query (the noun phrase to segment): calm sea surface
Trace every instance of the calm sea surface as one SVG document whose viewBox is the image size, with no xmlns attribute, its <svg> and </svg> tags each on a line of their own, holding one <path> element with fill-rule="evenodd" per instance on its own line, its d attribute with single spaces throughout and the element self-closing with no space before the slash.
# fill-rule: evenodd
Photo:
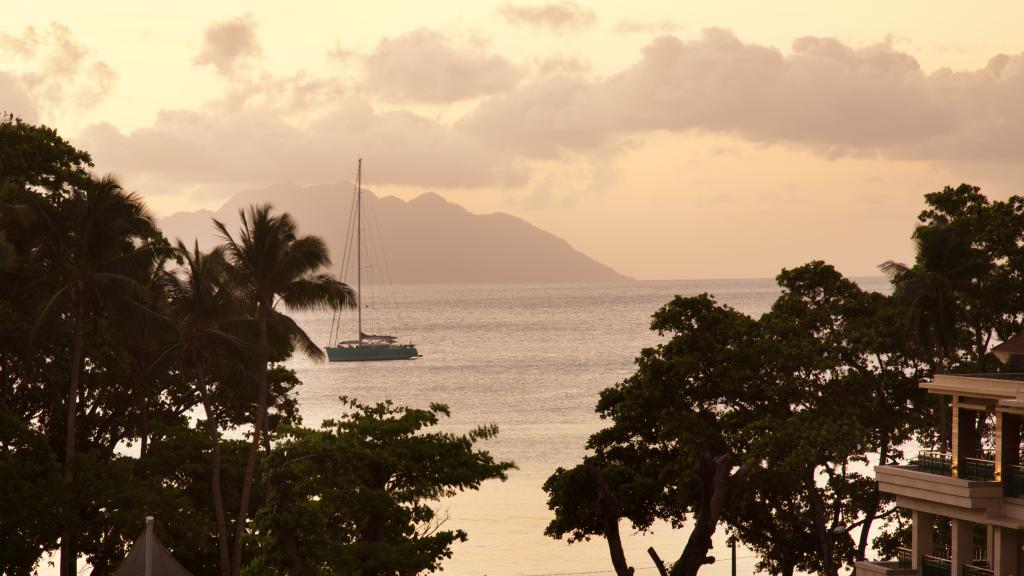
<svg viewBox="0 0 1024 576">
<path fill-rule="evenodd" d="M 630 375 L 638 351 L 659 341 L 649 329 L 649 315 L 676 295 L 713 294 L 718 301 L 755 316 L 765 312 L 779 292 L 772 279 L 667 281 L 596 285 L 435 285 L 393 287 L 385 309 L 366 313 L 391 318 L 378 326 L 397 325 L 400 337 L 416 343 L 423 358 L 414 361 L 316 364 L 297 357 L 289 363 L 304 381 L 299 394 L 302 417 L 308 427 L 339 414 L 339 394 L 370 402 L 391 399 L 398 404 L 425 408 L 431 401 L 449 404 L 453 417 L 444 423 L 444 429 L 460 433 L 480 424 L 498 424 L 499 437 L 482 445 L 500 458 L 514 460 L 518 467 L 506 482 L 488 481 L 479 492 L 466 493 L 437 505 L 451 515 L 446 527 L 466 530 L 470 540 L 454 547 L 454 557 L 444 563 L 445 574 L 507 576 L 595 573 L 613 573 L 603 539 L 572 545 L 543 536 L 543 531 L 550 518 L 541 484 L 559 466 L 571 466 L 581 461 L 587 436 L 603 426 L 594 409 L 599 391 Z M 624 523 L 628 560 L 641 574 L 656 573 L 645 549 L 653 545 L 667 562 L 679 557 L 688 531 L 659 526 L 650 534 L 632 534 Z M 298 315 L 299 322 L 317 341 L 328 342 L 331 316 Z M 728 574 L 730 553 L 720 542 L 712 553 L 720 560 L 706 570 L 708 574 Z M 858 279 L 864 289 L 888 291 L 888 283 L 883 278 Z M 755 560 L 742 549 L 739 553 L 739 574 L 750 574 Z M 343 339 L 355 334 L 353 312 L 343 326 Z"/>
</svg>

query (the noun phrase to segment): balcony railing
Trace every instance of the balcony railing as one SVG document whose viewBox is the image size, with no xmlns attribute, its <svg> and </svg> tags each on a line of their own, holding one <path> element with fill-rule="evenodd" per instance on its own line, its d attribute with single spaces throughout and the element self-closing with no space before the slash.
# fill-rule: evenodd
<svg viewBox="0 0 1024 576">
<path fill-rule="evenodd" d="M 995 576 L 995 572 L 991 569 L 975 565 L 962 565 L 961 576 Z"/>
<path fill-rule="evenodd" d="M 901 547 L 897 549 L 897 554 L 896 559 L 898 568 L 904 569 L 908 569 L 912 568 L 913 561 L 913 551 L 908 548 Z"/>
<path fill-rule="evenodd" d="M 923 555 L 922 576 L 951 576 L 952 572 L 952 563 L 950 559 L 935 557 L 936 556 Z"/>
<path fill-rule="evenodd" d="M 1024 467 L 1015 465 L 1010 465 L 1003 472 L 1003 479 L 1005 483 L 1005 491 L 1007 496 L 1016 497 L 1024 497 Z"/>
<path fill-rule="evenodd" d="M 923 451 L 918 454 L 916 464 L 921 470 L 929 473 L 950 476 L 952 475 L 952 454 L 938 451 Z"/>
<path fill-rule="evenodd" d="M 988 481 L 993 481 L 995 478 L 995 460 L 976 458 L 961 458 L 960 465 L 958 471 L 958 477 L 969 480 Z"/>
</svg>

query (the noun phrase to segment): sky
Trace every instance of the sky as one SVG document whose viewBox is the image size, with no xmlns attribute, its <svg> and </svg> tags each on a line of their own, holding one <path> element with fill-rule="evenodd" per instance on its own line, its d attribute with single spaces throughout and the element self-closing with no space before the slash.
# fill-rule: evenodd
<svg viewBox="0 0 1024 576">
<path fill-rule="evenodd" d="M 98 172 L 118 174 L 128 188 L 140 192 L 157 215 L 217 207 L 238 191 L 284 182 L 311 184 L 349 181 L 359 156 L 365 159 L 365 181 L 375 192 L 409 199 L 429 190 L 478 213 L 506 211 L 564 238 L 580 250 L 625 274 L 642 279 L 766 277 L 813 259 L 824 259 L 849 276 L 875 275 L 882 260 L 912 260 L 911 234 L 925 193 L 969 181 L 994 199 L 1021 192 L 1024 181 L 1024 40 L 1017 25 L 1024 9 L 1013 2 L 882 1 L 558 2 L 414 1 L 336 2 L 37 2 L 6 6 L 0 25 L 0 109 L 56 128 L 74 144 L 91 152 Z"/>
</svg>

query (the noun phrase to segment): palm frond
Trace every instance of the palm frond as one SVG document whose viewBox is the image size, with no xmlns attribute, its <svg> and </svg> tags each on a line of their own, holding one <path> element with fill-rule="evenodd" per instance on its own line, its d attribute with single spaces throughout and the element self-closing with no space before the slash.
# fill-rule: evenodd
<svg viewBox="0 0 1024 576">
<path fill-rule="evenodd" d="M 893 283 L 897 282 L 903 277 L 909 273 L 910 269 L 906 264 L 896 262 L 891 260 L 888 260 L 879 265 L 880 271 L 890 279 Z"/>
<path fill-rule="evenodd" d="M 280 295 L 283 301 L 289 309 L 300 310 L 334 310 L 344 308 L 351 308 L 357 306 L 357 296 L 352 288 L 327 273 L 318 273 L 290 282 Z"/>
<path fill-rule="evenodd" d="M 143 284 L 137 280 L 129 276 L 123 274 L 108 272 L 95 272 L 92 276 L 93 284 L 96 289 L 103 290 L 107 290 L 118 289 L 121 296 L 128 297 L 134 297 L 139 300 L 145 301 L 150 295 L 149 289 Z"/>
<path fill-rule="evenodd" d="M 290 317 L 286 315 L 278 313 L 274 313 L 269 320 L 268 326 L 286 335 L 295 347 L 310 359 L 316 361 L 323 361 L 326 357 L 323 349 L 311 339 L 305 331 Z"/>
<path fill-rule="evenodd" d="M 316 236 L 304 236 L 294 240 L 282 254 L 276 268 L 276 275 L 281 278 L 299 278 L 329 266 L 331 262 L 326 245 L 322 239 Z"/>
</svg>

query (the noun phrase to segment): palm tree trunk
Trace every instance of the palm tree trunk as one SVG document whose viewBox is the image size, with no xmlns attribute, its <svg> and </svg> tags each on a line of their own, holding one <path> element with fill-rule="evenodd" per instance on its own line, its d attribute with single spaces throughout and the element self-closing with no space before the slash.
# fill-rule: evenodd
<svg viewBox="0 0 1024 576">
<path fill-rule="evenodd" d="M 244 535 L 255 470 L 261 439 L 263 425 L 266 419 L 268 388 L 268 378 L 267 363 L 269 355 L 269 347 L 267 329 L 267 324 L 270 314 L 269 305 L 263 302 L 259 302 L 259 355 L 258 360 L 259 364 L 258 403 L 257 412 L 254 423 L 253 435 L 243 479 L 242 493 L 236 525 L 231 576 L 240 576 L 241 570 L 242 540 Z"/>
<path fill-rule="evenodd" d="M 82 328 L 82 318 L 84 311 L 82 304 L 78 302 L 74 310 L 72 341 L 72 353 L 70 369 L 70 381 L 67 400 L 67 421 L 65 462 L 63 480 L 66 492 L 73 510 L 65 512 L 65 525 L 61 537 L 60 576 L 75 576 L 77 572 L 77 554 L 74 544 L 74 528 L 70 518 L 78 516 L 77 503 L 72 493 L 72 487 L 74 480 L 74 461 L 76 453 L 76 428 L 77 402 L 83 341 Z"/>
<path fill-rule="evenodd" d="M 193 352 L 193 360 L 196 372 L 198 385 L 201 392 L 203 405 L 206 416 L 208 433 L 211 441 L 211 485 L 218 535 L 219 561 L 220 572 L 222 576 L 229 576 L 231 569 L 228 537 L 221 482 L 222 457 L 218 425 L 212 407 L 206 382 L 204 366 L 198 357 L 198 353 Z"/>
<path fill-rule="evenodd" d="M 142 420 L 140 430 L 141 442 L 140 453 L 140 457 L 145 457 L 148 451 L 149 445 L 149 425 L 148 405 L 149 393 L 148 386 L 144 385 L 146 389 L 143 394 L 141 415 L 142 413 Z"/>
</svg>

